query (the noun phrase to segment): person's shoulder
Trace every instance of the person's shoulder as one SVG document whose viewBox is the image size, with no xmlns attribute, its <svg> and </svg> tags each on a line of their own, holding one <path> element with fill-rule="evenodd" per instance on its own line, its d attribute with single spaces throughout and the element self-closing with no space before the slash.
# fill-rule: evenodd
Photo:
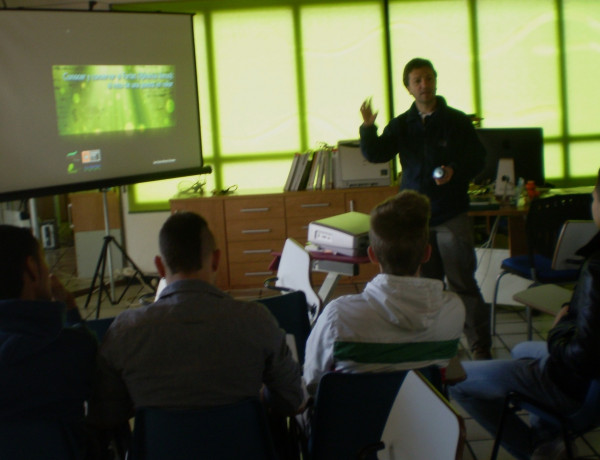
<svg viewBox="0 0 600 460">
<path fill-rule="evenodd" d="M 448 312 L 465 315 L 465 308 L 464 303 L 461 298 L 457 293 L 451 291 L 445 290 L 442 293 L 444 305 L 444 309 Z"/>
<path fill-rule="evenodd" d="M 94 355 L 96 353 L 98 346 L 98 341 L 89 328 L 83 324 L 71 327 L 63 328 L 59 336 L 59 340 L 66 344 L 66 348 L 72 350 L 76 349 L 77 353 Z"/>
<path fill-rule="evenodd" d="M 343 314 L 345 311 L 350 310 L 355 311 L 363 306 L 367 306 L 367 301 L 365 298 L 363 293 L 359 293 L 355 294 L 349 294 L 338 297 L 327 304 L 324 309 L 322 314 L 325 313 L 331 317 L 335 315 Z"/>
</svg>

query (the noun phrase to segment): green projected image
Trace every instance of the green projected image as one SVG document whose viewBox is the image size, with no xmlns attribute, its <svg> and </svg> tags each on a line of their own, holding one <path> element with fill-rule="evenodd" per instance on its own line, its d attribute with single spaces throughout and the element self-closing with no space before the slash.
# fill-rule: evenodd
<svg viewBox="0 0 600 460">
<path fill-rule="evenodd" d="M 58 131 L 60 135 L 76 135 L 96 133 L 144 131 L 150 129 L 175 127 L 175 66 L 171 65 L 56 65 L 52 68 Z"/>
</svg>

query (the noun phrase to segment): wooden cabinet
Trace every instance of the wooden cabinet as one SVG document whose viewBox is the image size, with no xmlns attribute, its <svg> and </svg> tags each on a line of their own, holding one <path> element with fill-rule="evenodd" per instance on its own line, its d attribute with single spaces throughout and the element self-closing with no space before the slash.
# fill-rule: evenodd
<svg viewBox="0 0 600 460">
<path fill-rule="evenodd" d="M 216 284 L 222 289 L 260 287 L 265 279 L 277 273 L 268 269 L 272 258 L 271 253 L 282 250 L 286 238 L 291 237 L 306 244 L 309 222 L 322 218 L 350 211 L 368 212 L 378 203 L 397 192 L 397 187 L 375 187 L 371 188 L 324 190 L 252 195 L 237 195 L 200 198 L 175 199 L 170 201 L 172 212 L 183 210 L 196 212 L 205 218 L 214 234 L 218 245 L 222 252 L 222 256 Z M 376 272 L 377 266 L 363 265 L 359 276 L 343 281 L 354 282 L 368 281 Z"/>
<path fill-rule="evenodd" d="M 346 212 L 346 206 L 344 200 L 344 194 L 338 190 L 332 191 L 314 192 L 293 192 L 286 194 L 285 199 L 286 222 L 287 236 L 295 239 L 302 244 L 307 243 L 308 228 L 308 224 L 312 221 Z"/>
<path fill-rule="evenodd" d="M 284 201 L 282 195 L 256 195 L 252 197 L 230 197 L 224 200 L 228 252 L 230 257 L 229 262 L 229 269 L 230 285 L 236 287 L 261 286 L 264 280 L 273 274 L 268 268 L 272 258 L 271 252 L 281 250 L 286 237 Z"/>
</svg>

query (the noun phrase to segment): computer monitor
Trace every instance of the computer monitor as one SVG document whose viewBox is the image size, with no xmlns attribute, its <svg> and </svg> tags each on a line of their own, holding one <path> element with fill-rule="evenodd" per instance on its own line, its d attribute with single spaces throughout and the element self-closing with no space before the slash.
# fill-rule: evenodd
<svg viewBox="0 0 600 460">
<path fill-rule="evenodd" d="M 486 150 L 486 159 L 484 169 L 474 178 L 473 183 L 482 185 L 496 181 L 498 161 L 503 158 L 513 159 L 516 178 L 522 178 L 526 181 L 533 180 L 538 185 L 545 184 L 544 171 L 543 148 L 543 129 L 538 127 L 531 127 L 521 128 L 511 127 L 509 128 L 480 128 L 476 130 L 479 138 Z"/>
</svg>

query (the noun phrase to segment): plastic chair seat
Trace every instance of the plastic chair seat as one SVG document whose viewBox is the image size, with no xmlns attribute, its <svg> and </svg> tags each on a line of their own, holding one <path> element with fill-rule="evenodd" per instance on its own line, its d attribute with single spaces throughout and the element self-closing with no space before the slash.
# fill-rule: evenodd
<svg viewBox="0 0 600 460">
<path fill-rule="evenodd" d="M 521 409 L 536 415 L 557 428 L 561 432 L 567 451 L 567 458 L 573 458 L 572 439 L 589 431 L 600 425 L 600 380 L 596 379 L 591 381 L 586 397 L 579 410 L 572 414 L 566 415 L 556 412 L 554 408 L 545 406 L 530 398 L 515 392 L 510 392 L 506 398 L 491 457 L 492 460 L 496 459 L 503 434 L 505 418 L 509 412 Z"/>
<path fill-rule="evenodd" d="M 552 259 L 535 253 L 534 257 L 536 281 L 544 284 L 551 283 L 563 283 L 576 281 L 579 273 L 579 269 L 557 270 L 552 269 Z M 501 269 L 524 278 L 533 280 L 531 270 L 532 270 L 529 255 L 521 255 L 507 258 L 502 261 L 501 265 Z"/>
</svg>

